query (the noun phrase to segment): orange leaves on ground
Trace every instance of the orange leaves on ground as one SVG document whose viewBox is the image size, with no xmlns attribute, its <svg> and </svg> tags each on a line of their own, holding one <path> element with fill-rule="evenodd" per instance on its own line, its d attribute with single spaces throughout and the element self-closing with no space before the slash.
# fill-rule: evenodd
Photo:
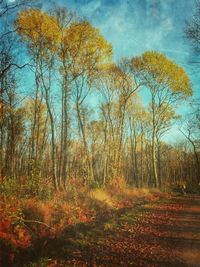
<svg viewBox="0 0 200 267">
<path fill-rule="evenodd" d="M 171 236 L 173 232 L 173 228 L 175 224 L 174 219 L 174 212 L 182 212 L 184 209 L 183 205 L 175 204 L 165 204 L 153 205 L 153 207 L 148 207 L 147 212 L 139 214 L 135 223 L 125 223 L 118 228 L 112 230 L 107 232 L 105 238 L 100 243 L 96 243 L 88 248 L 87 254 L 80 247 L 80 250 L 73 254 L 73 259 L 65 261 L 66 266 L 70 266 L 71 262 L 76 262 L 78 266 L 88 266 L 88 261 L 91 266 L 160 266 L 160 263 L 167 266 L 169 262 L 176 266 L 177 260 L 172 251 L 168 240 Z"/>
<path fill-rule="evenodd" d="M 34 243 L 39 241 L 48 243 L 53 238 L 62 238 L 67 229 L 71 229 L 75 225 L 92 223 L 96 220 L 100 222 L 106 218 L 108 219 L 113 219 L 114 214 L 120 214 L 124 212 L 123 208 L 133 208 L 135 205 L 144 201 L 144 199 L 149 202 L 147 198 L 149 195 L 153 201 L 153 198 L 149 192 L 150 191 L 133 190 L 124 188 L 123 180 L 121 182 L 120 191 L 115 184 L 103 192 L 112 200 L 113 206 L 107 204 L 104 197 L 96 199 L 85 189 L 80 190 L 79 195 L 74 195 L 74 191 L 62 192 L 56 194 L 52 200 L 44 202 L 38 199 L 24 199 L 21 201 L 16 202 L 15 208 L 13 205 L 9 205 L 10 200 L 8 199 L 3 202 L 0 217 L 0 238 L 6 246 L 8 253 L 10 259 L 15 258 L 15 253 L 21 249 L 34 245 Z M 123 224 L 123 226 L 120 231 L 120 235 L 129 235 L 134 236 L 137 231 L 144 234 L 153 231 L 148 227 L 155 218 L 153 216 L 149 217 L 147 216 L 144 220 L 140 219 L 143 224 L 149 223 L 145 228 L 140 226 L 140 224 L 135 224 L 132 226 Z M 122 255 L 127 248 L 128 251 L 128 241 L 124 240 L 122 243 L 112 239 L 108 239 L 105 246 L 114 246 L 113 249 L 109 248 L 113 253 L 121 250 Z M 113 225 L 108 223 L 107 227 L 103 228 L 108 232 L 113 229 Z M 80 257 L 81 253 L 79 258 L 72 259 L 78 262 L 82 262 Z M 102 251 L 105 251 L 106 247 L 101 247 Z M 95 263 L 97 258 L 91 260 Z M 130 253 L 135 251 L 133 247 Z M 92 193 L 97 193 L 94 189 Z M 141 247 L 141 251 L 146 248 Z M 86 259 L 87 262 L 92 259 Z M 167 220 L 166 216 L 163 220 Z M 159 221 L 162 222 L 162 217 Z M 102 257 L 101 252 L 99 257 Z M 116 242 L 116 247 L 114 245 Z"/>
</svg>

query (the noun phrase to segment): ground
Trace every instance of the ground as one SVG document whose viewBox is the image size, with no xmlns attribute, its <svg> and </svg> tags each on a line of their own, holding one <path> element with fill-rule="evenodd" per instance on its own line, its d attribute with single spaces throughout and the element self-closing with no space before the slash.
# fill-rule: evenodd
<svg viewBox="0 0 200 267">
<path fill-rule="evenodd" d="M 134 208 L 126 209 L 117 212 L 108 218 L 102 218 L 90 225 L 81 224 L 72 229 L 68 229 L 65 234 L 53 240 L 46 240 L 42 243 L 38 244 L 34 252 L 37 263 L 25 266 L 70 266 L 68 267 L 77 266 L 124 266 L 140 266 L 144 267 L 149 266 L 175 266 L 173 267 L 186 266 L 196 267 L 200 266 L 200 196 L 185 195 L 183 196 L 174 196 L 167 200 L 160 201 L 152 205 L 148 204 L 140 205 Z"/>
</svg>

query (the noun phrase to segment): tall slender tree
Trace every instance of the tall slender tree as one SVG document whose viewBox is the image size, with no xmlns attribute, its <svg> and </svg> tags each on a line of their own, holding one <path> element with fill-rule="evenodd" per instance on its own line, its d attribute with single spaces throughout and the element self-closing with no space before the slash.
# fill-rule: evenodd
<svg viewBox="0 0 200 267">
<path fill-rule="evenodd" d="M 151 120 L 152 124 L 152 134 L 151 138 L 152 142 L 152 168 L 154 183 L 156 187 L 160 187 L 160 180 L 158 176 L 156 153 L 156 135 L 163 126 L 163 117 L 170 111 L 167 111 L 181 100 L 187 97 L 192 95 L 192 90 L 190 81 L 184 69 L 163 55 L 159 53 L 154 51 L 146 52 L 141 56 L 133 58 L 131 62 L 132 70 L 138 80 L 140 80 L 144 87 L 148 88 L 151 95 L 150 108 L 152 116 Z"/>
</svg>

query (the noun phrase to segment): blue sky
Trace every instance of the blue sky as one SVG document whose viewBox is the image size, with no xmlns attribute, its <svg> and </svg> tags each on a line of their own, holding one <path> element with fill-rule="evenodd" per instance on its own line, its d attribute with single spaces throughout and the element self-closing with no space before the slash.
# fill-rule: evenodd
<svg viewBox="0 0 200 267">
<path fill-rule="evenodd" d="M 147 50 L 158 50 L 177 62 L 179 64 L 185 67 L 192 81 L 194 90 L 194 97 L 200 96 L 198 85 L 199 77 L 193 73 L 191 67 L 188 63 L 191 50 L 188 43 L 183 37 L 184 33 L 183 32 L 186 20 L 190 20 L 195 9 L 195 4 L 196 0 L 67 0 L 60 0 L 55 2 L 77 12 L 78 15 L 85 17 L 95 26 L 99 28 L 104 37 L 113 45 L 113 50 L 114 60 L 116 61 L 123 57 L 130 57 L 141 54 Z M 181 136 L 178 130 L 178 126 L 175 125 L 172 130 L 166 137 L 169 141 L 175 141 Z M 187 106 L 184 102 L 178 109 L 179 113 L 183 114 L 187 112 Z"/>
<path fill-rule="evenodd" d="M 146 50 L 151 50 L 153 49 L 161 51 L 165 53 L 172 58 L 179 61 L 180 63 L 185 64 L 185 59 L 188 54 L 188 46 L 184 42 L 182 37 L 185 20 L 191 18 L 193 13 L 195 0 L 113 0 L 60 0 L 55 2 L 66 6 L 76 11 L 79 15 L 84 16 L 92 22 L 94 26 L 98 27 L 107 40 L 113 44 L 114 58 L 117 59 L 124 56 L 132 56 L 138 54 L 140 54 Z"/>
<path fill-rule="evenodd" d="M 77 12 L 78 15 L 85 17 L 95 26 L 99 28 L 104 37 L 113 45 L 114 60 L 116 61 L 122 57 L 130 57 L 141 54 L 147 50 L 157 50 L 165 54 L 170 58 L 174 60 L 179 64 L 184 66 L 192 79 L 194 86 L 196 83 L 195 78 L 188 63 L 190 48 L 188 43 L 183 36 L 184 35 L 183 31 L 186 20 L 190 20 L 195 9 L 195 4 L 196 0 L 67 0 L 59 0 L 55 2 L 58 4 L 63 5 Z M 197 91 L 195 87 L 195 95 Z"/>
<path fill-rule="evenodd" d="M 113 55 L 116 62 L 123 57 L 131 57 L 142 54 L 145 50 L 158 50 L 184 67 L 190 76 L 193 85 L 194 97 L 200 97 L 200 92 L 198 84 L 200 78 L 192 70 L 191 65 L 188 64 L 191 50 L 189 44 L 183 37 L 183 32 L 186 20 L 190 20 L 194 12 L 196 0 L 56 0 L 43 0 L 44 9 L 52 7 L 53 4 L 64 6 L 71 10 L 75 11 L 79 16 L 87 18 L 95 27 L 99 28 L 101 34 L 113 45 Z M 174 142 L 182 136 L 178 130 L 178 125 L 174 125 L 172 129 L 166 136 L 166 140 Z M 178 113 L 184 115 L 188 110 L 188 105 L 184 102 L 178 109 Z M 90 100 L 95 108 L 96 102 L 95 94 Z M 142 95 L 145 100 L 145 92 L 143 91 Z"/>
<path fill-rule="evenodd" d="M 94 26 L 98 28 L 105 38 L 112 44 L 114 60 L 116 61 L 123 57 L 131 57 L 142 54 L 145 50 L 156 50 L 163 53 L 184 67 L 188 73 L 193 83 L 195 96 L 200 96 L 200 93 L 197 87 L 199 78 L 196 73 L 193 72 L 191 67 L 188 63 L 191 50 L 189 44 L 184 38 L 184 28 L 186 20 L 190 20 L 194 12 L 196 0 L 55 0 L 43 0 L 42 2 L 45 8 L 52 7 L 53 4 L 64 6 L 71 10 L 75 11 L 79 16 L 87 18 Z M 6 0 L 13 3 L 16 0 Z"/>
</svg>

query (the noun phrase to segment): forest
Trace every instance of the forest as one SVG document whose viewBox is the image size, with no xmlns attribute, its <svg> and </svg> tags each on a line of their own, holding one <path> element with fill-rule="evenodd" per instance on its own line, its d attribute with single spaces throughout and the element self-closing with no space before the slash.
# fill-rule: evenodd
<svg viewBox="0 0 200 267">
<path fill-rule="evenodd" d="M 0 249 L 0 265 L 12 266 L 22 266 L 25 254 L 30 262 L 36 257 L 30 247 L 38 246 L 41 250 L 46 245 L 50 251 L 51 242 L 62 235 L 69 227 L 92 223 L 97 219 L 112 216 L 116 212 L 144 201 L 152 202 L 161 198 L 168 198 L 171 193 L 200 194 L 200 112 L 199 99 L 193 97 L 193 84 L 185 68 L 159 51 L 149 50 L 140 55 L 135 55 L 134 50 L 132 57 L 124 57 L 116 62 L 113 58 L 113 46 L 89 20 L 62 6 L 53 5 L 49 8 L 42 7 L 39 1 L 18 0 L 14 1 L 0 0 Z M 195 13 L 183 27 L 183 40 L 191 47 L 190 64 L 198 70 L 200 45 L 200 3 L 196 3 Z M 100 265 L 85 265 L 81 263 L 50 264 L 40 263 L 25 266 L 111 266 L 106 264 Z M 174 125 L 178 125 L 181 138 L 172 142 L 165 137 L 173 134 Z M 178 111 L 179 106 L 188 106 L 187 114 L 183 116 Z M 106 223 L 105 230 L 112 230 L 112 223 Z"/>
</svg>

